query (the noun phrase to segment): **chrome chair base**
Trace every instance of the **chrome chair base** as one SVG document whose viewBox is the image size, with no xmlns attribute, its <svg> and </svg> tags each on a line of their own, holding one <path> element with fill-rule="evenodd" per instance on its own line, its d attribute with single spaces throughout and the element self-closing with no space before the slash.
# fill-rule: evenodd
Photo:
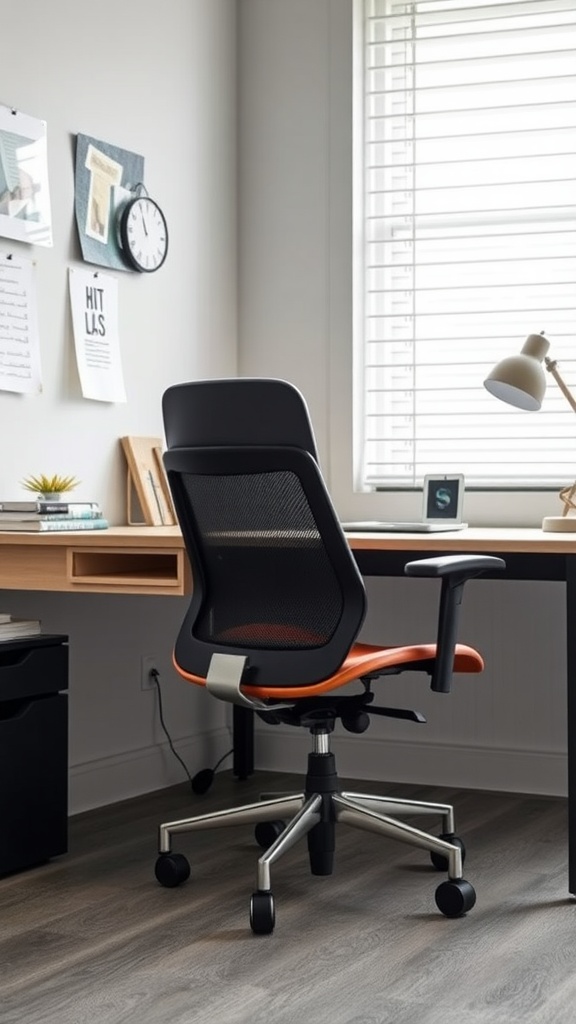
<svg viewBox="0 0 576 1024">
<path fill-rule="evenodd" d="M 185 833 L 242 824 L 255 824 L 257 838 L 265 848 L 257 863 L 256 889 L 251 903 L 251 927 L 256 933 L 267 934 L 274 928 L 275 915 L 271 886 L 271 866 L 300 840 L 307 836 L 311 870 L 313 874 L 331 874 L 335 825 L 340 823 L 402 842 L 429 851 L 433 865 L 438 869 L 447 871 L 448 879 L 436 890 L 436 903 L 441 912 L 450 917 L 461 916 L 475 904 L 475 894 L 471 885 L 463 879 L 462 866 L 465 853 L 463 842 L 455 835 L 453 807 L 447 804 L 402 799 L 350 791 L 341 791 L 332 754 L 329 748 L 329 733 L 313 733 L 313 749 L 310 754 L 305 792 L 289 794 L 267 794 L 256 802 L 159 825 L 159 855 L 156 864 L 156 876 L 161 885 L 172 887 L 186 880 L 191 870 L 183 854 L 172 854 L 172 837 Z M 441 833 L 437 836 L 406 823 L 400 817 L 417 815 L 436 816 L 441 822 Z M 269 830 L 257 828 L 267 822 L 273 824 Z"/>
</svg>

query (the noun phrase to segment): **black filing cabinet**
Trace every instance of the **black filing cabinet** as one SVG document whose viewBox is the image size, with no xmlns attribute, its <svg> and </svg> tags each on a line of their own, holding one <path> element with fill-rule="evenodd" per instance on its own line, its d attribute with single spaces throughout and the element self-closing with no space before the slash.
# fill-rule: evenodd
<svg viewBox="0 0 576 1024">
<path fill-rule="evenodd" d="M 36 865 L 67 851 L 68 774 L 68 636 L 45 635 L 0 643 L 0 876 Z"/>
</svg>

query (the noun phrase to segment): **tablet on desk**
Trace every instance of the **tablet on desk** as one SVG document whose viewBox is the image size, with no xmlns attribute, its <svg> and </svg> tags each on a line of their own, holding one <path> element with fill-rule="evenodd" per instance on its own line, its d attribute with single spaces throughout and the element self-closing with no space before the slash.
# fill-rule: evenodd
<svg viewBox="0 0 576 1024">
<path fill-rule="evenodd" d="M 414 522 L 393 522 L 374 520 L 347 522 L 341 524 L 345 532 L 410 532 L 431 533 L 465 529 L 468 524 L 462 521 L 462 512 L 464 492 L 464 476 L 459 474 L 445 476 L 429 475 L 424 478 L 422 519 Z"/>
</svg>

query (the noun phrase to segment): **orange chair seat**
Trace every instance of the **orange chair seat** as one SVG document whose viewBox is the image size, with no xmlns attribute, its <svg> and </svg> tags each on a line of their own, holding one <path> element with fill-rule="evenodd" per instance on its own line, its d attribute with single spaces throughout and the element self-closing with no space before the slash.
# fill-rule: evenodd
<svg viewBox="0 0 576 1024">
<path fill-rule="evenodd" d="M 311 697 L 330 692 L 364 676 L 374 675 L 387 669 L 432 660 L 436 655 L 436 644 L 384 647 L 360 643 L 355 643 L 341 666 L 335 674 L 311 685 L 292 687 L 243 686 L 241 690 L 248 695 L 265 699 L 281 700 Z M 457 644 L 455 649 L 454 672 L 482 672 L 485 662 L 476 650 L 466 645 Z M 206 679 L 189 673 L 181 667 L 173 655 L 173 663 L 176 670 L 185 680 L 200 685 L 206 685 Z"/>
</svg>

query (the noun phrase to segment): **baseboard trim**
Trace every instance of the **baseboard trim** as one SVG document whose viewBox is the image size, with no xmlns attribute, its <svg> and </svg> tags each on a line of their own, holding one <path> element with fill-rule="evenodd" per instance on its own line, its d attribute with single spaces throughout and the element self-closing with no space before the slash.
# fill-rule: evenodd
<svg viewBox="0 0 576 1024">
<path fill-rule="evenodd" d="M 333 745 L 337 757 L 339 773 L 343 776 L 361 780 L 454 786 L 465 788 L 557 796 L 567 796 L 567 755 L 563 753 L 517 749 L 513 750 L 489 747 L 417 742 L 369 740 L 338 735 Z M 286 730 L 280 727 L 258 730 L 255 745 L 257 766 L 262 769 L 304 773 L 310 744 L 306 731 Z"/>
<path fill-rule="evenodd" d="M 372 740 L 338 735 L 333 747 L 337 755 L 339 772 L 342 776 L 362 780 L 436 785 L 565 797 L 567 793 L 567 757 L 565 753 L 449 744 Z M 168 787 L 186 781 L 184 770 L 174 757 L 167 742 L 71 766 L 69 773 L 69 811 L 71 815 Z M 256 729 L 256 769 L 304 773 L 310 744 L 308 732 L 279 727 Z M 229 747 L 229 733 L 225 727 L 205 734 L 178 739 L 177 749 L 192 775 L 202 768 L 212 766 Z"/>
<path fill-rule="evenodd" d="M 69 815 L 74 814 L 148 793 L 187 781 L 185 771 L 174 756 L 167 742 L 165 742 L 70 766 L 69 773 Z M 227 729 L 223 728 L 206 733 L 178 739 L 175 746 L 192 776 L 202 768 L 213 766 L 230 747 L 230 738 Z"/>
</svg>

